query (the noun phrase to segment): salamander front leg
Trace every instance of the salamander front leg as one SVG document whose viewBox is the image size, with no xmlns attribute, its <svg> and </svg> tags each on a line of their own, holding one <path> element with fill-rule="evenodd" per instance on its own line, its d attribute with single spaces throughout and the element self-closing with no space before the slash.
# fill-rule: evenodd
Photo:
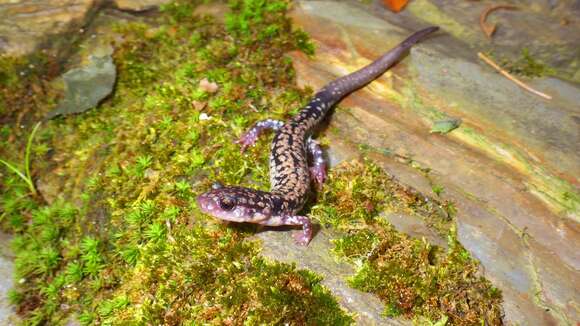
<svg viewBox="0 0 580 326">
<path fill-rule="evenodd" d="M 327 174 L 326 173 L 326 165 L 325 161 L 323 157 L 323 153 L 319 143 L 313 139 L 309 137 L 307 147 L 308 145 L 308 150 L 311 154 L 313 159 L 313 163 L 310 169 L 310 173 L 312 178 L 315 182 L 318 188 L 320 189 L 326 179 Z"/>
<path fill-rule="evenodd" d="M 302 225 L 303 229 L 302 233 L 297 233 L 293 235 L 294 238 L 297 244 L 306 246 L 310 241 L 312 237 L 312 224 L 309 218 L 305 216 L 285 216 L 282 224 L 287 225 Z"/>
<path fill-rule="evenodd" d="M 269 129 L 276 130 L 280 129 L 284 124 L 282 121 L 270 119 L 260 121 L 256 122 L 250 129 L 250 130 L 243 134 L 240 139 L 235 142 L 241 145 L 241 150 L 242 152 L 249 147 L 255 144 L 258 138 L 264 131 Z"/>
</svg>

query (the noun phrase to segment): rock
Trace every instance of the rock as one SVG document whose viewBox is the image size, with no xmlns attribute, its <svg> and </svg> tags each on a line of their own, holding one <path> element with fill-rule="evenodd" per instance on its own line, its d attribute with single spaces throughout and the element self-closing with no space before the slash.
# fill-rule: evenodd
<svg viewBox="0 0 580 326">
<path fill-rule="evenodd" d="M 4 233 L 0 233 L 0 325 L 14 325 L 18 324 L 18 319 L 13 308 L 8 301 L 8 292 L 13 286 L 13 257 L 9 247 L 11 237 Z"/>
<path fill-rule="evenodd" d="M 431 244 L 446 249 L 448 248 L 448 243 L 434 230 L 425 225 L 424 219 L 418 216 L 400 213 L 383 213 L 379 216 L 385 219 L 391 224 L 400 232 L 404 233 L 414 238 L 424 238 Z"/>
<path fill-rule="evenodd" d="M 12 0 L 10 1 L 0 1 L 0 54 L 5 54 L 18 56 L 30 54 L 46 45 L 51 48 L 61 44 L 68 45 L 71 38 L 45 44 L 53 36 L 69 32 L 76 32 L 85 25 L 86 21 L 96 10 L 97 0 Z"/>
<path fill-rule="evenodd" d="M 83 67 L 67 71 L 63 76 L 66 87 L 64 99 L 58 105 L 56 109 L 48 113 L 47 118 L 52 118 L 59 115 L 64 115 L 83 112 L 94 107 L 103 99 L 110 94 L 113 89 L 116 77 L 116 69 L 111 56 L 113 49 L 109 46 L 96 49 L 89 57 L 89 63 Z"/>
<path fill-rule="evenodd" d="M 452 200 L 457 208 L 457 228 L 460 241 L 481 263 L 484 275 L 502 290 L 504 297 L 505 321 L 510 324 L 571 324 L 580 319 L 577 308 L 580 285 L 580 219 L 579 214 L 580 130 L 578 126 L 580 85 L 568 81 L 575 72 L 573 56 L 578 56 L 579 39 L 569 37 L 567 28 L 556 29 L 554 23 L 567 12 L 558 6 L 549 17 L 537 9 L 494 13 L 494 18 L 502 18 L 493 43 L 488 42 L 475 23 L 484 4 L 419 0 L 412 2 L 399 14 L 358 2 L 302 1 L 295 5 L 292 15 L 295 24 L 310 34 L 317 49 L 313 59 L 297 52 L 292 54 L 299 84 L 318 89 L 337 77 L 353 71 L 373 60 L 413 32 L 429 24 L 439 24 L 443 30 L 411 50 L 410 54 L 383 76 L 363 89 L 345 98 L 334 112 L 325 133 L 332 164 L 357 155 L 356 150 L 360 145 L 374 150 L 367 154 L 398 180 L 425 194 L 431 193 L 433 183 L 441 187 L 443 199 Z M 537 88 L 553 95 L 553 101 L 547 101 L 521 90 L 478 60 L 477 52 L 491 48 L 492 43 L 501 54 L 518 54 L 524 45 L 554 68 L 560 78 L 538 78 L 528 82 Z M 446 135 L 430 134 L 433 122 L 455 116 L 463 121 L 461 127 Z M 545 36 L 546 30 L 526 27 L 533 21 L 544 21 L 554 32 L 549 41 Z M 304 266 L 312 264 L 310 256 L 305 255 L 299 259 Z M 390 217 L 395 226 L 409 230 L 408 226 Z M 552 51 L 546 51 L 555 41 L 560 45 Z M 522 43 L 531 39 L 541 40 L 533 43 Z"/>
<path fill-rule="evenodd" d="M 518 6 L 518 10 L 495 10 L 486 20 L 491 23 L 497 23 L 497 29 L 491 40 L 486 38 L 478 23 L 479 16 L 490 4 L 482 2 L 476 3 L 470 3 L 458 0 L 449 1 L 431 0 L 419 0 L 410 2 L 406 9 L 396 16 L 386 12 L 382 17 L 397 22 L 412 19 L 423 21 L 427 24 L 435 24 L 440 25 L 457 40 L 471 47 L 493 52 L 514 60 L 520 57 L 524 48 L 529 49 L 534 58 L 555 68 L 558 76 L 572 81 L 580 82 L 575 75 L 579 71 L 577 61 L 580 54 L 580 38 L 576 37 L 580 26 L 580 9 L 575 1 L 560 1 L 557 6 L 552 6 L 546 1 L 525 1 L 509 3 Z M 562 25 L 563 20 L 568 23 Z"/>
<path fill-rule="evenodd" d="M 170 2 L 170 0 L 114 0 L 113 2 L 116 7 L 121 10 L 128 11 L 134 11 L 139 12 L 153 9 L 163 4 Z"/>
</svg>

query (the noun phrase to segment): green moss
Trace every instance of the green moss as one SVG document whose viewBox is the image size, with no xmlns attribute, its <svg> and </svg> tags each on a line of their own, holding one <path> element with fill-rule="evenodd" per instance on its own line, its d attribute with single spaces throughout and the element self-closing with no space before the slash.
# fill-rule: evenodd
<svg viewBox="0 0 580 326">
<path fill-rule="evenodd" d="M 452 204 L 424 198 L 399 185 L 375 165 L 368 161 L 363 164 L 356 162 L 345 164 L 333 170 L 320 200 L 311 213 L 323 224 L 332 225 L 344 231 L 345 235 L 334 241 L 336 254 L 359 267 L 357 272 L 348 282 L 357 289 L 377 294 L 385 303 L 385 315 L 392 317 L 402 315 L 424 325 L 426 320 L 450 325 L 501 324 L 501 293 L 486 280 L 478 274 L 478 265 L 457 241 L 455 229 L 447 218 L 454 214 Z M 400 211 L 424 216 L 427 222 L 442 219 L 444 223 L 439 225 L 439 232 L 446 230 L 448 241 L 448 250 L 431 245 L 424 240 L 411 238 L 397 231 L 387 222 L 378 215 L 384 211 Z"/>
<path fill-rule="evenodd" d="M 318 324 L 347 324 L 352 320 L 341 312 L 336 302 L 320 284 L 320 278 L 306 271 L 297 271 L 293 266 L 265 261 L 257 256 L 257 247 L 255 243 L 243 242 L 234 230 L 219 228 L 210 230 L 206 227 L 195 226 L 191 229 L 182 229 L 172 234 L 172 240 L 167 243 L 158 242 L 145 245 L 142 250 L 142 259 L 132 271 L 134 275 L 129 283 L 124 284 L 119 295 L 130 298 L 131 304 L 126 309 L 115 311 L 101 320 L 103 324 L 110 324 L 134 322 L 150 324 L 243 323 L 270 324 L 283 322 Z"/>
<path fill-rule="evenodd" d="M 516 75 L 523 76 L 531 78 L 547 76 L 557 74 L 554 68 L 550 67 L 534 58 L 530 53 L 529 48 L 523 48 L 519 58 L 512 60 L 505 58 L 499 58 L 497 59 L 500 65 L 509 72 Z M 490 56 L 494 56 L 491 52 Z"/>
<path fill-rule="evenodd" d="M 6 56 L 0 56 L 0 84 L 4 87 L 12 87 L 19 83 L 20 78 L 20 74 L 26 61 L 24 59 Z"/>
<path fill-rule="evenodd" d="M 453 35 L 457 39 L 463 40 L 475 38 L 475 33 L 468 28 L 453 17 L 442 10 L 434 3 L 426 0 L 411 1 L 410 4 L 405 8 L 417 17 L 421 17 L 421 20 L 430 23 L 428 24 L 439 26 L 447 32 Z"/>
<path fill-rule="evenodd" d="M 331 176 L 341 176 L 329 178 L 319 198 L 319 204 L 313 205 L 312 214 L 319 220 L 322 225 L 328 225 L 340 229 L 349 230 L 361 224 L 370 223 L 377 220 L 379 212 L 403 212 L 421 217 L 426 223 L 443 235 L 447 234 L 449 229 L 452 225 L 452 215 L 446 209 L 447 202 L 440 202 L 432 198 L 427 197 L 408 187 L 403 186 L 392 177 L 388 175 L 379 167 L 368 160 L 366 163 L 354 162 L 343 165 L 331 172 Z"/>
<path fill-rule="evenodd" d="M 227 27 L 212 18 L 193 15 L 197 1 L 178 1 L 164 6 L 155 27 L 140 23 L 123 24 L 116 27 L 114 60 L 119 73 L 115 93 L 98 107 L 83 114 L 51 120 L 40 131 L 33 169 L 44 185 L 43 191 L 51 203 L 28 197 L 24 183 L 1 170 L 2 227 L 15 234 L 13 245 L 16 256 L 17 289 L 12 295 L 25 324 L 64 324 L 72 312 L 82 324 L 198 324 L 202 323 L 297 324 L 350 324 L 353 320 L 320 283 L 320 277 L 291 265 L 268 261 L 259 257 L 259 244 L 244 239 L 254 229 L 250 226 L 227 227 L 199 212 L 194 198 L 215 180 L 230 184 L 244 184 L 259 188 L 268 187 L 267 140 L 262 140 L 244 155 L 233 142 L 252 122 L 267 117 L 284 119 L 305 101 L 308 93 L 295 87 L 291 61 L 284 56 L 287 51 L 300 48 L 312 51 L 305 34 L 292 31 L 285 13 L 288 5 L 285 1 L 231 1 Z M 39 113 L 48 112 L 56 96 L 35 98 Z M 217 83 L 219 89 L 213 94 L 200 86 L 202 78 Z M 0 133 L 4 144 L 19 128 L 6 128 Z M 1 99 L 5 107 L 14 105 L 17 99 L 10 95 Z M 1 156 L 24 145 L 16 143 L 0 151 Z M 10 81 L 12 90 L 23 87 L 22 80 Z M 22 97 L 20 109 L 29 96 L 19 92 Z"/>
</svg>

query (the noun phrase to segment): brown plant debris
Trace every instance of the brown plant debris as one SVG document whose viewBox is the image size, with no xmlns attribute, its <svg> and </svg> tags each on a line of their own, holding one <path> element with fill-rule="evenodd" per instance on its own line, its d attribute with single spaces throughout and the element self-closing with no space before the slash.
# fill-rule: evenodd
<svg viewBox="0 0 580 326">
<path fill-rule="evenodd" d="M 481 13 L 479 21 L 481 29 L 490 40 L 496 30 L 497 26 L 497 24 L 492 24 L 490 25 L 486 23 L 487 16 L 493 11 L 500 9 L 514 10 L 518 9 L 518 7 L 511 5 L 505 5 L 501 4 L 503 5 L 494 5 L 490 6 L 487 8 Z"/>
<path fill-rule="evenodd" d="M 546 99 L 551 100 L 552 98 L 551 96 L 536 90 L 529 86 L 512 75 L 503 69 L 489 58 L 482 53 L 478 51 L 478 56 L 486 63 L 491 66 L 507 78 L 515 83 L 519 86 L 526 90 L 539 96 Z"/>
</svg>

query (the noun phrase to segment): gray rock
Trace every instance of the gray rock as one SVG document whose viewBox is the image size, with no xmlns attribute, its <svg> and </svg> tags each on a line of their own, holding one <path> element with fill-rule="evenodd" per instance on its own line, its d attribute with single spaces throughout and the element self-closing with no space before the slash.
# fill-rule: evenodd
<svg viewBox="0 0 580 326">
<path fill-rule="evenodd" d="M 116 77 L 116 69 L 111 56 L 112 52 L 112 47 L 98 49 L 89 58 L 89 62 L 86 66 L 68 71 L 63 76 L 66 88 L 64 98 L 58 105 L 56 109 L 48 113 L 47 118 L 52 118 L 59 115 L 64 115 L 83 112 L 96 106 L 99 102 L 110 94 L 113 89 Z"/>
<path fill-rule="evenodd" d="M 13 286 L 13 257 L 9 247 L 11 237 L 4 233 L 0 233 L 0 325 L 14 325 L 17 323 L 18 319 L 13 308 L 8 301 L 8 292 Z"/>
</svg>

